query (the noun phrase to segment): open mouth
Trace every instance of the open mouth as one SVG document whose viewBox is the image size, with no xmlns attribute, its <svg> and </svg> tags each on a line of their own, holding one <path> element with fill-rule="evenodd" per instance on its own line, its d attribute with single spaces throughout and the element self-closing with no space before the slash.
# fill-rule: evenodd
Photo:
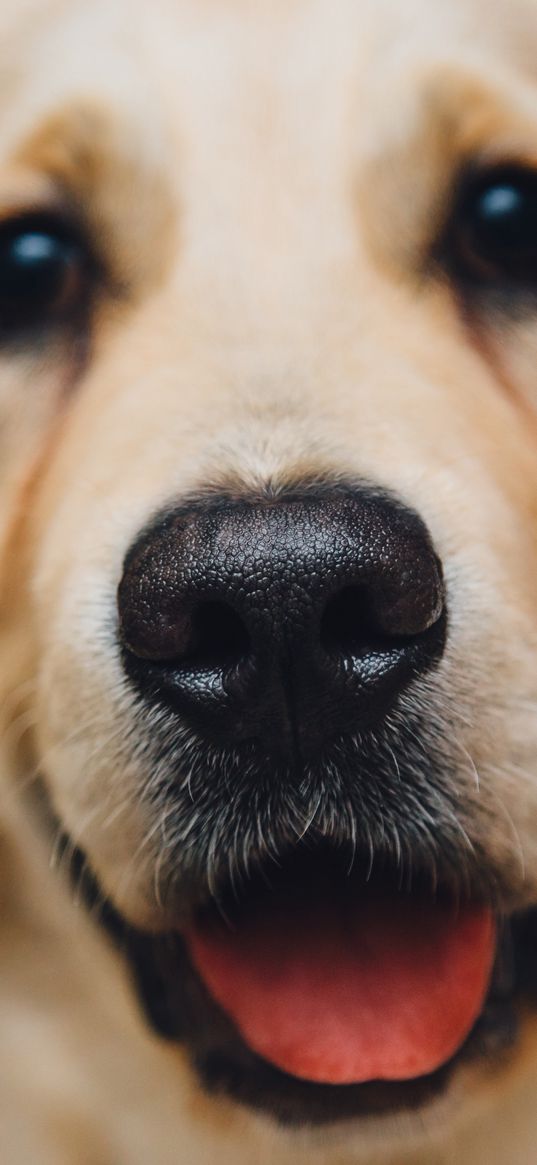
<svg viewBox="0 0 537 1165">
<path fill-rule="evenodd" d="M 458 901 L 440 891 L 434 896 L 419 884 L 405 892 L 385 872 L 366 878 L 358 871 L 346 877 L 332 854 L 298 854 L 272 875 L 270 887 L 256 885 L 240 903 L 228 903 L 225 917 L 214 908 L 197 918 L 184 935 L 191 960 L 210 994 L 234 1022 L 248 1047 L 287 1074 L 319 1084 L 343 1085 L 414 1079 L 439 1069 L 462 1045 L 483 1007 L 490 981 L 496 945 L 495 922 L 490 907 Z"/>
<path fill-rule="evenodd" d="M 508 920 L 499 918 L 487 901 L 458 898 L 445 887 L 432 891 L 425 877 L 415 876 L 411 886 L 401 885 L 398 873 L 388 866 L 372 873 L 357 863 L 350 874 L 339 850 L 300 846 L 279 864 L 266 867 L 249 881 L 243 894 L 224 887 L 217 902 L 203 907 L 184 931 L 153 937 L 134 930 L 107 907 L 107 919 L 133 967 L 144 1004 L 154 1026 L 165 1036 L 186 1043 L 206 1087 L 268 1112 L 287 1123 L 320 1123 L 358 1116 L 416 1109 L 442 1092 L 459 1062 L 474 1058 L 497 1059 L 513 1045 L 517 1029 L 517 1000 L 533 981 L 533 913 Z"/>
</svg>

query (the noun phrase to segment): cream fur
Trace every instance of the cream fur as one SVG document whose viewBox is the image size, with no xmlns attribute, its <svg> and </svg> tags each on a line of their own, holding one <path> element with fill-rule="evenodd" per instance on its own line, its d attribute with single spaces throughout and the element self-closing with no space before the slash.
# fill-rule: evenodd
<svg viewBox="0 0 537 1165">
<path fill-rule="evenodd" d="M 44 772 L 55 811 L 88 853 L 106 892 L 135 924 L 155 926 L 154 885 L 159 835 L 137 796 L 145 778 L 127 745 L 134 707 L 102 624 L 110 617 L 124 554 L 138 531 L 161 506 L 210 479 L 236 476 L 245 484 L 327 470 L 365 477 L 393 489 L 425 518 L 444 563 L 451 603 L 450 641 L 430 703 L 433 720 L 448 700 L 457 724 L 455 781 L 461 828 L 506 876 L 506 903 L 522 907 L 537 903 L 537 507 L 536 316 L 505 325 L 484 307 L 463 321 L 450 285 L 427 269 L 426 256 L 447 211 L 451 178 L 464 160 L 508 157 L 535 164 L 537 9 L 526 0 L 155 0 L 3 0 L 0 39 L 6 63 L 0 79 L 0 214 L 73 202 L 102 251 L 111 276 L 95 307 L 89 356 L 82 369 L 60 337 L 49 353 L 0 353 L 0 703 L 5 781 L 0 1031 L 1 1160 L 6 1164 L 229 1165 L 529 1165 L 536 1143 L 537 1023 L 528 1015 L 516 1053 L 504 1064 L 461 1069 L 443 1103 L 417 1117 L 299 1134 L 200 1094 L 182 1054 L 151 1037 L 137 1009 L 126 970 L 50 868 L 50 848 L 24 803 L 36 769 Z"/>
</svg>

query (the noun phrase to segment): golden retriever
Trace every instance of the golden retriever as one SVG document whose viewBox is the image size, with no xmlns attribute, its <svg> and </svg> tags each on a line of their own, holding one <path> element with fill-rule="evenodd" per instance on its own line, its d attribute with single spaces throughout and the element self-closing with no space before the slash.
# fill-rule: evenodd
<svg viewBox="0 0 537 1165">
<path fill-rule="evenodd" d="M 530 1165 L 537 1137 L 537 589 L 537 7 L 528 0 L 33 0 L 5 0 L 0 17 L 0 685 L 3 809 L 0 1007 L 3 1164 L 374 1165 L 455 1163 Z"/>
</svg>

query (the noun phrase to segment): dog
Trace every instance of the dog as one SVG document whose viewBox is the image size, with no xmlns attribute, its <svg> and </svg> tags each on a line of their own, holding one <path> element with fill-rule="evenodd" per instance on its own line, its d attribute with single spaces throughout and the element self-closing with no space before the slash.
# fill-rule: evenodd
<svg viewBox="0 0 537 1165">
<path fill-rule="evenodd" d="M 537 882 L 537 451 L 535 347 L 537 271 L 536 81 L 537 12 L 526 0 L 416 0 L 156 1 L 7 0 L 2 11 L 0 286 L 0 654 L 3 790 L 2 1080 L 6 1162 L 304 1163 L 320 1165 L 473 1162 L 524 1165 L 535 1158 Z"/>
</svg>

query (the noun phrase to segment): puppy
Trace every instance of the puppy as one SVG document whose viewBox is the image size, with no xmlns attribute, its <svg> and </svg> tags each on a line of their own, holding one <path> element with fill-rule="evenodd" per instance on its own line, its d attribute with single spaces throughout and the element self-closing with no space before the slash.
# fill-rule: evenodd
<svg viewBox="0 0 537 1165">
<path fill-rule="evenodd" d="M 534 1005 L 537 886 L 537 500 L 535 330 L 537 271 L 536 81 L 537 14 L 532 3 L 473 0 L 251 3 L 181 0 L 143 4 L 10 0 L 2 12 L 0 239 L 1 707 L 8 818 L 6 893 L 11 926 L 4 1015 L 15 984 L 20 1027 L 41 1006 L 50 1019 L 35 1055 L 23 1045 L 29 1088 L 6 1085 L 10 1117 L 27 1123 L 43 1159 L 206 1162 L 529 1162 L 535 1149 L 537 1064 Z M 74 1064 L 71 1095 L 61 1086 L 69 1129 L 47 1121 L 46 1053 L 53 1064 Z M 5 1161 L 29 1159 L 13 1139 Z"/>
</svg>

